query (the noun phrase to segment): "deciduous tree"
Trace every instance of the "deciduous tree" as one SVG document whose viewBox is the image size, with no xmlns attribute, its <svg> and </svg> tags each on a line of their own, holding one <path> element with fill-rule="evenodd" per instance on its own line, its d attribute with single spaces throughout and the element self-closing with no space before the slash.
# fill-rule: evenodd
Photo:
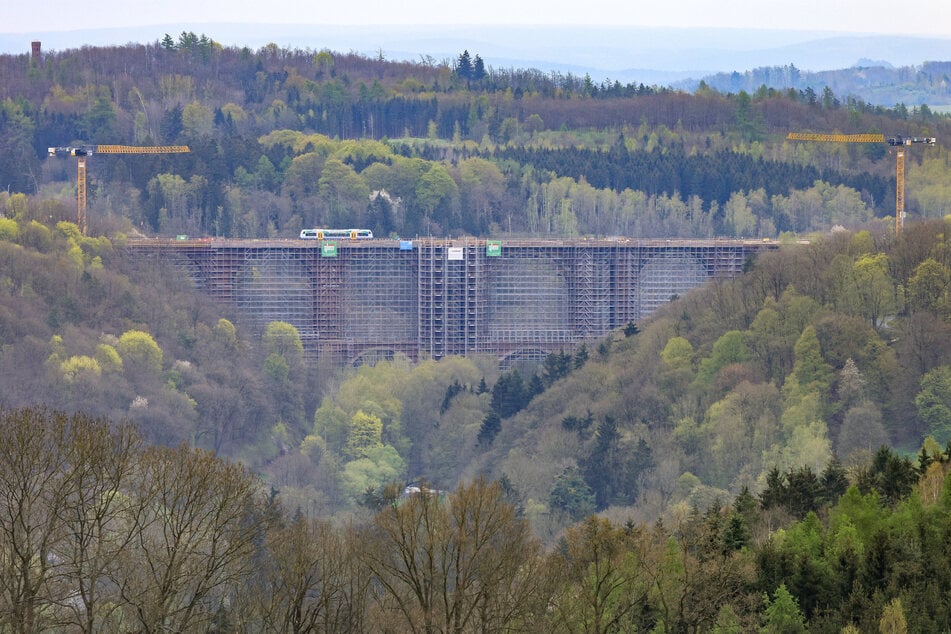
<svg viewBox="0 0 951 634">
<path fill-rule="evenodd" d="M 381 606 L 400 620 L 396 629 L 417 632 L 502 631 L 530 623 L 545 603 L 538 600 L 537 589 L 542 581 L 539 571 L 538 545 L 527 524 L 504 499 L 504 492 L 499 484 L 478 480 L 472 484 L 460 486 L 447 500 L 425 489 L 380 512 L 367 534 L 366 563 L 382 590 L 379 599 Z"/>
<path fill-rule="evenodd" d="M 258 478 L 242 466 L 220 461 L 210 453 L 181 446 L 177 448 L 151 447 L 142 454 L 129 493 L 135 502 L 116 518 L 132 531 L 132 537 L 112 575 L 112 580 L 124 606 L 124 619 L 142 632 L 195 629 L 210 624 L 219 607 L 227 603 L 235 583 L 247 577 L 251 569 L 251 551 L 262 530 L 256 521 L 258 510 L 254 506 L 262 501 Z"/>
<path fill-rule="evenodd" d="M 634 631 L 648 627 L 647 623 L 639 621 L 639 617 L 648 611 L 650 580 L 642 571 L 645 541 L 640 531 L 627 529 L 613 525 L 609 520 L 591 515 L 581 523 L 569 528 L 561 542 L 550 557 L 551 575 L 557 586 L 551 604 L 553 612 L 549 617 L 551 631 L 595 633 Z"/>
</svg>

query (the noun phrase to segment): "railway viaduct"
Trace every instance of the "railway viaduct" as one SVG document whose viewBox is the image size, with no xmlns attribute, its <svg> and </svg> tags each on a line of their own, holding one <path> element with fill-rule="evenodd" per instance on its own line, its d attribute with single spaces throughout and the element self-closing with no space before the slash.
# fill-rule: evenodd
<svg viewBox="0 0 951 634">
<path fill-rule="evenodd" d="M 403 353 L 413 359 L 492 353 L 502 361 L 538 357 L 606 335 L 610 331 L 646 317 L 659 306 L 713 278 L 731 278 L 741 273 L 748 259 L 759 252 L 777 247 L 775 242 L 716 240 L 579 239 L 552 241 L 533 240 L 433 239 L 411 240 L 244 240 L 222 239 L 130 241 L 129 249 L 135 261 L 158 259 L 184 268 L 201 291 L 234 307 L 240 322 L 260 332 L 269 321 L 288 321 L 298 329 L 309 360 L 326 359 L 335 364 L 355 364 Z"/>
</svg>

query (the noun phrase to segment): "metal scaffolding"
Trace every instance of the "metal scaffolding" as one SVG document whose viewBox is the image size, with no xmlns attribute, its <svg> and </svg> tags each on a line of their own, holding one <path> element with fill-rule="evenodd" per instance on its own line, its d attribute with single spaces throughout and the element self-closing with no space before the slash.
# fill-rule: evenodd
<svg viewBox="0 0 951 634">
<path fill-rule="evenodd" d="M 763 242 L 650 240 L 490 241 L 469 238 L 453 240 L 234 241 L 230 240 L 143 241 L 130 244 L 134 257 L 158 256 L 185 268 L 200 290 L 234 306 L 245 324 L 260 333 L 270 321 L 283 320 L 297 327 L 309 359 L 328 358 L 335 363 L 357 363 L 403 353 L 414 359 L 483 353 L 504 357 L 515 354 L 539 356 L 589 341 L 645 317 L 665 303 L 714 278 L 738 276 L 750 255 L 777 245 Z"/>
</svg>

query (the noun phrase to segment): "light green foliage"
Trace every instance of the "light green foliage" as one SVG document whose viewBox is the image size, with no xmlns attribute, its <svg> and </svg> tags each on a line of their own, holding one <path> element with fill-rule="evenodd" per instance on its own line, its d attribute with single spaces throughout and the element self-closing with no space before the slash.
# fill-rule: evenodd
<svg viewBox="0 0 951 634">
<path fill-rule="evenodd" d="M 79 245 L 72 241 L 70 241 L 70 245 L 66 253 L 66 258 L 73 265 L 75 272 L 81 272 L 83 269 L 83 253 Z"/>
<path fill-rule="evenodd" d="M 7 219 L 19 220 L 23 218 L 27 207 L 27 198 L 26 194 L 20 193 L 9 194 L 8 192 L 4 191 L 0 193 L 0 200 L 3 204 L 2 210 Z"/>
<path fill-rule="evenodd" d="M 478 157 L 472 157 L 459 162 L 460 190 L 466 207 L 477 211 L 484 216 L 488 216 L 494 211 L 500 210 L 503 205 L 506 191 L 505 186 L 505 178 L 497 164 Z"/>
<path fill-rule="evenodd" d="M 768 376 L 778 380 L 783 378 L 786 364 L 786 352 L 788 348 L 783 337 L 783 331 L 784 323 L 775 302 L 770 297 L 765 305 L 757 314 L 747 332 L 747 343 L 751 353 L 751 357 Z"/>
<path fill-rule="evenodd" d="M 19 235 L 19 226 L 15 219 L 10 218 L 0 217 L 0 240 L 9 241 L 11 242 L 16 241 Z"/>
<path fill-rule="evenodd" d="M 300 447 L 301 453 L 309 457 L 314 463 L 318 462 L 326 449 L 326 442 L 320 437 L 313 434 L 308 434 L 302 441 Z"/>
<path fill-rule="evenodd" d="M 916 396 L 914 401 L 920 417 L 928 424 L 929 432 L 940 443 L 944 444 L 951 439 L 951 365 L 945 365 L 932 369 L 921 378 L 921 390 Z"/>
<path fill-rule="evenodd" d="M 802 466 L 808 466 L 816 473 L 820 473 L 832 456 L 831 443 L 828 437 L 828 429 L 825 422 L 817 418 L 808 423 L 796 425 L 784 445 L 775 444 L 764 454 L 763 461 L 764 466 L 779 468 L 782 473 Z M 760 483 L 765 483 L 767 468 L 759 476 Z M 784 418 L 784 426 L 788 423 Z"/>
<path fill-rule="evenodd" d="M 345 445 L 349 429 L 349 422 L 352 416 L 347 414 L 345 410 L 338 406 L 330 399 L 326 398 L 315 412 L 314 429 L 314 434 L 324 440 L 333 451 L 342 451 Z"/>
<path fill-rule="evenodd" d="M 258 160 L 257 164 L 254 171 L 254 178 L 253 182 L 259 187 L 269 191 L 274 190 L 278 185 L 278 170 L 266 155 L 262 155 Z"/>
<path fill-rule="evenodd" d="M 907 634 L 908 627 L 901 599 L 900 597 L 896 597 L 889 602 L 885 607 L 879 625 L 879 632 L 882 634 Z"/>
<path fill-rule="evenodd" d="M 661 606 L 657 631 L 664 632 L 675 631 L 677 618 L 679 611 L 683 606 L 681 602 L 686 589 L 685 582 L 688 571 L 686 566 L 682 549 L 676 538 L 670 536 L 659 546 L 661 550 L 653 555 L 659 559 L 653 572 L 654 582 L 651 589 L 651 596 L 655 604 Z"/>
<path fill-rule="evenodd" d="M 851 237 L 848 252 L 851 256 L 855 257 L 874 254 L 875 250 L 874 241 L 870 233 L 866 230 L 862 230 L 857 232 Z"/>
<path fill-rule="evenodd" d="M 873 255 L 863 255 L 856 260 L 853 266 L 853 281 L 854 313 L 868 320 L 874 328 L 880 326 L 885 317 L 897 311 L 901 306 L 895 287 L 895 283 L 889 275 L 888 266 L 888 258 L 883 252 Z"/>
<path fill-rule="evenodd" d="M 365 180 L 348 165 L 336 158 L 330 158 L 324 164 L 318 184 L 318 193 L 323 205 L 327 212 L 326 220 L 329 224 L 336 225 L 360 224 L 369 204 L 370 189 Z"/>
<path fill-rule="evenodd" d="M 864 495 L 854 485 L 849 488 L 830 512 L 829 527 L 830 535 L 837 540 L 839 535 L 848 534 L 853 531 L 856 539 L 852 542 L 856 548 L 856 552 L 861 553 L 864 546 L 880 526 L 887 513 L 880 500 L 880 496 L 873 490 Z"/>
<path fill-rule="evenodd" d="M 795 557 L 807 557 L 818 559 L 823 555 L 826 539 L 826 530 L 816 514 L 810 510 L 802 520 L 792 525 L 786 530 L 781 542 L 783 551 Z"/>
<path fill-rule="evenodd" d="M 391 160 L 393 156 L 393 152 L 390 146 L 380 141 L 369 139 L 345 139 L 337 143 L 332 155 L 336 159 L 348 164 L 367 165 L 374 162 L 385 163 Z"/>
<path fill-rule="evenodd" d="M 439 163 L 434 163 L 422 176 L 416 188 L 416 198 L 427 214 L 432 215 L 437 209 L 446 208 L 458 197 L 458 187 L 446 167 Z"/>
<path fill-rule="evenodd" d="M 926 152 L 922 158 L 922 162 L 906 172 L 906 205 L 914 201 L 917 211 L 921 216 L 931 218 L 941 218 L 951 213 L 951 168 L 946 155 L 942 153 L 937 155 L 931 152 Z"/>
<path fill-rule="evenodd" d="M 214 114 L 208 107 L 197 101 L 193 101 L 185 105 L 182 112 L 182 124 L 186 132 L 193 136 L 197 137 L 210 134 L 213 130 L 214 126 Z"/>
<path fill-rule="evenodd" d="M 119 339 L 117 350 L 123 361 L 156 373 L 161 372 L 163 360 L 163 353 L 161 349 L 149 333 L 136 330 L 131 330 L 124 333 Z"/>
<path fill-rule="evenodd" d="M 244 123 L 248 118 L 248 113 L 239 105 L 231 102 L 224 104 L 221 108 L 221 112 L 224 117 L 230 117 L 232 122 L 236 124 Z"/>
<path fill-rule="evenodd" d="M 187 181 L 177 174 L 161 173 L 152 178 L 148 184 L 149 197 L 157 208 L 160 231 L 171 233 L 195 233 L 198 229 L 198 217 L 202 214 L 199 206 L 208 183 L 205 177 L 198 175 L 191 176 Z"/>
<path fill-rule="evenodd" d="M 262 342 L 268 354 L 278 355 L 287 363 L 288 367 L 296 369 L 303 363 L 303 346 L 297 328 L 289 323 L 281 321 L 271 321 L 266 327 L 262 338 Z M 227 325 L 222 327 L 227 329 Z"/>
<path fill-rule="evenodd" d="M 637 610 L 646 605 L 649 577 L 644 573 L 638 534 L 613 525 L 609 520 L 591 515 L 584 522 L 569 528 L 559 548 L 552 557 L 563 581 L 551 603 L 559 624 L 574 632 L 600 632 L 623 631 L 638 617 Z"/>
<path fill-rule="evenodd" d="M 779 441 L 781 437 L 779 418 L 780 394 L 772 384 L 760 384 L 754 385 L 744 382 L 708 409 L 700 434 L 704 441 L 704 448 L 700 454 L 704 459 L 708 476 L 705 483 L 738 491 L 745 485 L 752 486 L 761 470 L 764 451 Z"/>
<path fill-rule="evenodd" d="M 854 224 L 871 219 L 871 211 L 862 199 L 860 192 L 850 187 L 843 185 L 833 186 L 822 181 L 817 181 L 813 187 L 821 196 L 823 203 L 823 212 L 818 218 L 821 222 L 817 226 L 831 226 L 847 224 Z"/>
<path fill-rule="evenodd" d="M 735 610 L 730 604 L 724 604 L 721 608 L 718 614 L 712 630 L 713 634 L 742 634 L 743 629 Z"/>
<path fill-rule="evenodd" d="M 288 129 L 276 129 L 258 138 L 258 142 L 266 151 L 278 146 L 293 150 L 296 153 L 301 154 L 305 152 L 305 148 L 310 148 L 309 151 L 317 151 L 328 156 L 335 146 L 334 142 L 326 136 L 318 134 L 310 134 Z"/>
<path fill-rule="evenodd" d="M 231 321 L 220 317 L 214 328 L 215 339 L 228 349 L 234 349 L 237 345 L 238 341 L 236 328 Z"/>
<path fill-rule="evenodd" d="M 949 295 L 951 291 L 951 269 L 931 258 L 929 258 L 920 263 L 908 283 L 908 297 L 909 309 L 928 311 L 940 316 L 947 316 L 951 310 L 951 299 Z"/>
<path fill-rule="evenodd" d="M 365 457 L 372 450 L 382 446 L 382 436 L 383 424 L 380 418 L 359 410 L 351 419 L 345 451 L 346 455 L 353 460 Z"/>
<path fill-rule="evenodd" d="M 25 245 L 33 248 L 42 253 L 48 253 L 52 251 L 54 242 L 51 230 L 46 226 L 40 223 L 35 220 L 31 220 L 28 224 L 20 226 L 20 242 Z"/>
<path fill-rule="evenodd" d="M 360 409 L 377 417 L 383 422 L 383 438 L 386 443 L 395 446 L 401 446 L 403 401 L 400 397 L 404 385 L 410 375 L 410 367 L 396 363 L 382 362 L 373 366 L 363 365 L 351 376 L 341 383 L 334 397 L 323 402 L 315 415 L 315 431 L 327 439 L 329 445 L 337 450 L 344 448 L 336 442 L 346 442 L 346 433 L 342 437 L 339 433 L 341 419 L 347 424 Z"/>
<path fill-rule="evenodd" d="M 281 447 L 286 447 L 290 445 L 291 441 L 291 434 L 286 424 L 282 421 L 278 421 L 271 429 L 271 436 L 276 444 Z"/>
<path fill-rule="evenodd" d="M 687 339 L 683 337 L 677 336 L 671 338 L 661 353 L 661 358 L 667 365 L 670 369 L 679 369 L 687 367 L 691 364 L 694 351 L 693 347 Z"/>
<path fill-rule="evenodd" d="M 313 62 L 314 66 L 318 68 L 321 72 L 326 73 L 333 67 L 334 63 L 333 55 L 328 50 L 322 50 L 314 55 Z"/>
<path fill-rule="evenodd" d="M 756 231 L 756 219 L 744 193 L 742 192 L 733 192 L 724 206 L 725 221 L 730 232 L 730 235 L 737 237 L 753 237 Z"/>
<path fill-rule="evenodd" d="M 56 223 L 56 229 L 65 236 L 72 239 L 73 242 L 78 244 L 84 239 L 78 225 L 72 222 L 61 221 Z"/>
<path fill-rule="evenodd" d="M 50 357 L 60 360 L 65 359 L 67 355 L 66 350 L 62 336 L 56 334 L 51 337 L 49 344 L 50 350 Z"/>
<path fill-rule="evenodd" d="M 774 212 L 783 212 L 791 219 L 793 230 L 800 233 L 840 224 L 851 224 L 869 219 L 871 214 L 858 191 L 843 185 L 834 187 L 822 181 L 817 181 L 810 189 L 792 191 L 788 197 L 780 195 L 774 196 L 771 200 Z"/>
<path fill-rule="evenodd" d="M 765 621 L 760 631 L 766 634 L 793 634 L 806 632 L 805 619 L 799 608 L 796 598 L 791 595 L 783 583 L 775 591 L 772 599 L 766 598 Z"/>
<path fill-rule="evenodd" d="M 102 369 L 96 359 L 88 356 L 71 356 L 60 364 L 60 370 L 66 383 L 72 383 L 84 376 L 91 377 L 99 377 L 102 373 Z"/>
<path fill-rule="evenodd" d="M 751 355 L 746 344 L 744 332 L 734 330 L 724 333 L 714 344 L 710 357 L 704 358 L 701 362 L 697 380 L 703 384 L 710 384 L 715 378 L 719 371 L 728 365 L 748 361 Z"/>
<path fill-rule="evenodd" d="M 805 328 L 794 347 L 795 360 L 792 372 L 783 387 L 784 395 L 790 403 L 794 403 L 809 393 L 815 393 L 821 398 L 825 398 L 829 394 L 832 378 L 832 367 L 823 359 L 819 340 L 814 327 L 810 325 Z"/>
<path fill-rule="evenodd" d="M 122 371 L 123 366 L 122 359 L 119 354 L 113 346 L 105 343 L 101 343 L 96 346 L 95 358 L 105 373 L 118 373 Z"/>
<path fill-rule="evenodd" d="M 357 500 L 368 488 L 381 489 L 388 484 L 402 481 L 405 474 L 405 464 L 394 447 L 383 445 L 367 450 L 365 457 L 346 463 L 340 475 L 342 491 L 352 500 Z"/>
<path fill-rule="evenodd" d="M 326 158 L 316 152 L 309 152 L 293 158 L 284 175 L 284 185 L 296 198 L 302 198 L 316 193 Z"/>
<path fill-rule="evenodd" d="M 657 379 L 660 388 L 669 394 L 683 394 L 687 392 L 691 383 L 695 379 L 694 350 L 692 346 L 686 338 L 677 336 L 670 339 L 660 354 L 661 362 Z M 684 414 L 688 413 L 684 407 Z"/>
</svg>

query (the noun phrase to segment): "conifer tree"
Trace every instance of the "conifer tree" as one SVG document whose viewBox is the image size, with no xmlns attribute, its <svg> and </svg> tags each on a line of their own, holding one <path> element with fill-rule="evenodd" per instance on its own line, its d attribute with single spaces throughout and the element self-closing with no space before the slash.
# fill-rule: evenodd
<svg viewBox="0 0 951 634">
<path fill-rule="evenodd" d="M 462 54 L 458 57 L 456 67 L 456 74 L 461 78 L 468 80 L 472 79 L 473 75 L 473 70 L 472 61 L 468 50 L 464 50 Z"/>
</svg>

